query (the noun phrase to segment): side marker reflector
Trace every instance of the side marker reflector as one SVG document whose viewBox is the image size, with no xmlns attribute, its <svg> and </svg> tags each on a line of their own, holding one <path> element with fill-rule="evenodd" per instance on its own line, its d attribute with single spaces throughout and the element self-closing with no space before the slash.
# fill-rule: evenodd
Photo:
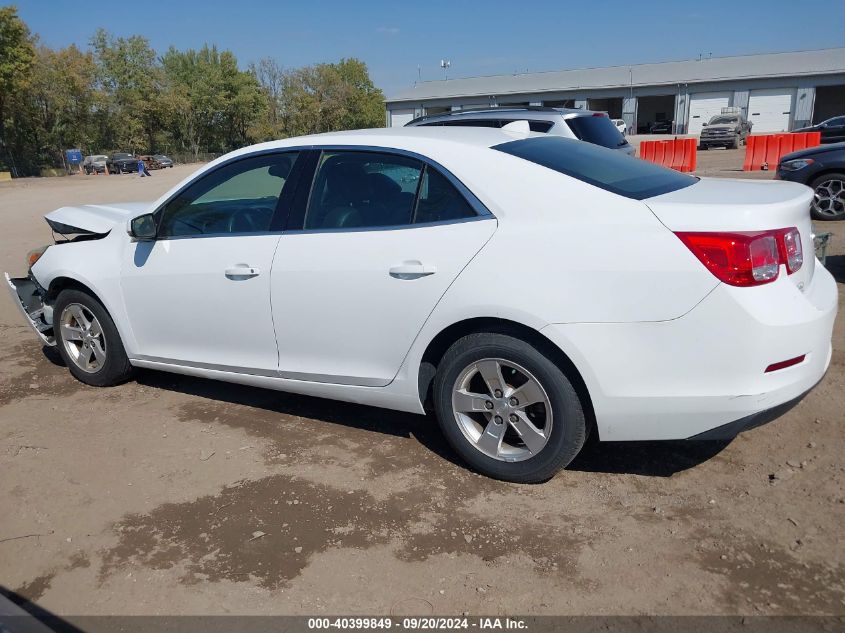
<svg viewBox="0 0 845 633">
<path fill-rule="evenodd" d="M 764 373 L 772 372 L 796 365 L 800 363 L 804 360 L 806 355 L 801 355 L 801 356 L 771 364 L 766 368 Z"/>
</svg>

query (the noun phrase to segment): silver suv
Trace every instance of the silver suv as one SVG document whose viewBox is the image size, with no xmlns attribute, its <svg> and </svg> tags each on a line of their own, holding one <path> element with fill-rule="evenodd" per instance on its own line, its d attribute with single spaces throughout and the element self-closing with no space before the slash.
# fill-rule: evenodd
<svg viewBox="0 0 845 633">
<path fill-rule="evenodd" d="M 499 107 L 483 109 L 453 111 L 455 112 L 419 117 L 409 122 L 405 126 L 467 126 L 500 128 L 517 121 L 526 121 L 531 131 L 551 134 L 584 141 L 623 152 L 630 155 L 635 154 L 635 149 L 625 138 L 605 113 L 586 110 L 544 107 L 511 108 Z"/>
</svg>

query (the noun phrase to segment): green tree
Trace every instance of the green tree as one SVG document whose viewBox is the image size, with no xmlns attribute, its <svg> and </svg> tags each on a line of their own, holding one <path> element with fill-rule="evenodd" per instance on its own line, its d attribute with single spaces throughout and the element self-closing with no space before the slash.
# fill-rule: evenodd
<svg viewBox="0 0 845 633">
<path fill-rule="evenodd" d="M 8 118 L 10 114 L 10 103 L 20 96 L 20 92 L 26 87 L 30 79 L 35 56 L 34 39 L 27 26 L 19 17 L 15 6 L 0 7 L 0 143 L 3 147 L 3 153 L 8 161 L 13 172 L 17 175 L 12 149 L 21 139 L 7 139 Z"/>
<path fill-rule="evenodd" d="M 161 74 L 157 65 L 156 54 L 146 38 L 137 35 L 115 38 L 102 29 L 98 29 L 90 41 L 96 63 L 98 88 L 106 95 L 103 101 L 104 110 L 99 118 L 102 125 L 104 144 L 113 148 L 133 151 L 140 148 L 148 148 L 153 143 L 156 131 L 161 124 L 162 109 L 156 101 L 161 93 Z"/>
<path fill-rule="evenodd" d="M 320 64 L 306 67 L 286 73 L 281 100 L 281 117 L 283 130 L 289 136 L 357 128 L 380 127 L 384 125 L 383 93 L 371 82 L 366 65 L 361 60 L 353 59 L 343 59 L 337 64 Z"/>
<path fill-rule="evenodd" d="M 162 59 L 167 86 L 170 93 L 171 111 L 178 111 L 178 115 L 171 123 L 174 137 L 180 140 L 183 146 L 196 154 L 203 148 L 209 151 L 224 151 L 247 144 L 255 140 L 253 135 L 267 105 L 262 97 L 261 86 L 253 73 L 239 70 L 235 56 L 229 51 L 219 51 L 216 47 L 207 45 L 198 51 L 192 49 L 181 51 L 171 47 Z"/>
</svg>

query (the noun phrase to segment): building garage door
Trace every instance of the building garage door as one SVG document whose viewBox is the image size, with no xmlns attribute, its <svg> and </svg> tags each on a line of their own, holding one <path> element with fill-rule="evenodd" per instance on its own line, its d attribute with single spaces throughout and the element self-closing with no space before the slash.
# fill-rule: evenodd
<svg viewBox="0 0 845 633">
<path fill-rule="evenodd" d="M 788 89 L 767 89 L 763 90 L 754 90 L 750 92 L 748 110 L 748 119 L 753 124 L 752 133 L 784 132 L 789 130 L 790 117 L 793 98 L 793 91 Z"/>
<path fill-rule="evenodd" d="M 391 127 L 401 127 L 412 120 L 414 117 L 414 109 L 396 109 L 390 111 L 390 123 Z"/>
<path fill-rule="evenodd" d="M 695 93 L 690 96 L 689 117 L 689 121 L 688 134 L 700 134 L 703 124 L 708 122 L 714 116 L 722 113 L 722 109 L 730 105 L 731 92 L 714 92 L 710 93 Z"/>
</svg>

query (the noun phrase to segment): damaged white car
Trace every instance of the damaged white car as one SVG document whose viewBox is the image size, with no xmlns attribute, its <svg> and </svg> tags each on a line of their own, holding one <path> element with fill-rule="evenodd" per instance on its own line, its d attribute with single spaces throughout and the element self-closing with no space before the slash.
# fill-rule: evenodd
<svg viewBox="0 0 845 633">
<path fill-rule="evenodd" d="M 56 345 L 73 376 L 90 385 L 107 386 L 127 380 L 137 366 L 420 413 L 433 409 L 449 442 L 469 464 L 490 476 L 524 482 L 544 480 L 575 458 L 590 431 L 602 440 L 723 439 L 766 420 L 813 387 L 828 368 L 838 291 L 831 275 L 815 260 L 809 213 L 812 191 L 796 183 L 699 179 L 587 143 L 546 135 L 481 128 L 438 127 L 373 130 L 288 139 L 242 149 L 212 162 L 153 203 L 65 207 L 46 216 L 59 242 L 29 254 L 29 276 L 7 280 L 14 300 L 45 345 Z"/>
</svg>

